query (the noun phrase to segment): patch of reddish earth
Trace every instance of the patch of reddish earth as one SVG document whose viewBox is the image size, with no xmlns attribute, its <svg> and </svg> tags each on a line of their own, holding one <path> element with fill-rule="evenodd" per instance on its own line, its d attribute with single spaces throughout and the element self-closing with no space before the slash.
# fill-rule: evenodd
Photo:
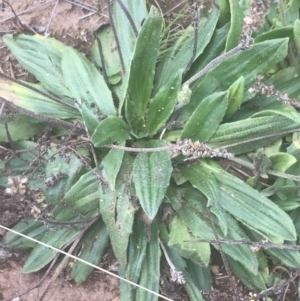
<svg viewBox="0 0 300 301">
<path fill-rule="evenodd" d="M 85 283 L 79 286 L 78 286 L 72 281 L 68 281 L 64 275 L 60 276 L 55 282 L 53 282 L 44 300 L 53 301 L 119 301 L 119 282 L 117 279 L 98 271 L 94 271 Z M 23 266 L 25 256 L 18 258 L 14 257 L 10 260 L 0 261 L 0 300 L 10 300 L 25 292 L 32 287 L 39 283 L 40 280 L 43 276 L 45 271 L 32 274 L 22 274 L 22 264 Z M 43 282 L 42 286 L 28 292 L 20 297 L 19 301 L 32 301 L 39 300 L 40 293 L 51 278 L 50 274 Z"/>
</svg>

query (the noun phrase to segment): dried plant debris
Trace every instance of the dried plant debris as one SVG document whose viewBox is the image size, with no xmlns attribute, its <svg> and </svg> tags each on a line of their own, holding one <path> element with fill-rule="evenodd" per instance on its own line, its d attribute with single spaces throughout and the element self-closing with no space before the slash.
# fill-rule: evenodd
<svg viewBox="0 0 300 301">
<path fill-rule="evenodd" d="M 184 160 L 191 160 L 199 158 L 210 158 L 219 157 L 229 159 L 233 157 L 234 155 L 230 153 L 224 148 L 213 149 L 206 144 L 199 141 L 194 142 L 190 139 L 185 139 L 183 140 L 179 140 L 175 146 L 175 150 L 176 152 L 180 152 L 183 156 L 188 157 Z"/>
<path fill-rule="evenodd" d="M 257 76 L 258 82 L 249 89 L 249 92 L 254 93 L 259 93 L 266 96 L 267 97 L 275 96 L 278 101 L 292 106 L 296 108 L 300 108 L 300 102 L 295 98 L 290 98 L 287 93 L 282 93 L 281 91 L 277 90 L 276 89 L 274 85 L 269 85 L 265 84 L 260 81 L 261 76 Z"/>
</svg>

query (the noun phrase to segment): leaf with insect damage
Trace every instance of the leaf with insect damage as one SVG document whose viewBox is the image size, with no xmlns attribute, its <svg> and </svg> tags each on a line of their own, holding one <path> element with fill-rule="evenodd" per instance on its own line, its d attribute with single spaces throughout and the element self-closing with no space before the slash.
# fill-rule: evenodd
<svg viewBox="0 0 300 301">
<path fill-rule="evenodd" d="M 169 183 L 172 171 L 173 170 L 169 151 L 163 151 L 161 152 L 154 152 L 146 153 L 142 152 L 138 154 L 134 162 L 133 169 L 133 180 L 137 196 L 144 211 L 151 220 L 153 220 L 162 202 Z M 153 140 L 147 143 L 143 143 L 143 147 L 159 147 L 167 145 L 163 142 Z"/>
<path fill-rule="evenodd" d="M 106 248 L 108 246 L 109 238 L 105 225 L 101 219 L 100 219 L 92 225 L 84 234 L 80 242 L 82 246 L 80 253 L 79 258 L 89 262 L 95 265 L 99 264 Z M 85 264 L 85 263 L 78 261 L 77 260 L 72 268 L 71 276 L 77 284 L 83 283 L 92 272 L 94 268 Z"/>
<path fill-rule="evenodd" d="M 75 103 L 80 110 L 80 105 L 84 103 L 89 106 L 96 106 L 98 109 L 100 114 L 107 116 L 116 116 L 116 110 L 113 101 L 111 92 L 107 86 L 102 76 L 94 65 L 82 54 L 70 47 L 64 49 L 62 56 L 62 67 L 63 77 L 70 94 L 76 100 Z"/>
</svg>

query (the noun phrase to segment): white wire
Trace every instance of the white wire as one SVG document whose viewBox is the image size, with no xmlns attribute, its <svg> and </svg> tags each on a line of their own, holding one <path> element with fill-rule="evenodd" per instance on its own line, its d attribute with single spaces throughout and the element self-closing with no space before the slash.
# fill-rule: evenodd
<svg viewBox="0 0 300 301">
<path fill-rule="evenodd" d="M 97 266 L 75 256 L 67 253 L 61 250 L 39 241 L 35 239 L 23 234 L 16 231 L 8 228 L 0 224 L 0 228 L 2 228 L 8 231 L 23 237 L 39 244 L 56 251 L 69 257 L 73 259 L 77 260 L 94 268 L 114 277 L 119 279 L 148 292 L 152 294 L 162 298 L 169 301 L 175 301 L 162 295 L 148 289 L 128 280 L 117 275 L 104 269 Z"/>
</svg>

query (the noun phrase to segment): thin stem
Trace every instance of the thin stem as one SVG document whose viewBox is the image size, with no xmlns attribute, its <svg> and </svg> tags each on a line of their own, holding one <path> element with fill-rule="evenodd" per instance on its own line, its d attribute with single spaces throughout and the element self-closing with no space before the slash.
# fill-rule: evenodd
<svg viewBox="0 0 300 301">
<path fill-rule="evenodd" d="M 107 74 L 106 67 L 105 63 L 103 50 L 101 41 L 97 33 L 95 33 L 95 36 L 97 43 L 99 51 L 100 59 L 101 60 L 103 76 L 106 83 L 107 84 L 109 84 L 108 76 Z"/>
<path fill-rule="evenodd" d="M 295 128 L 297 129 L 293 129 L 284 131 L 271 134 L 261 136 L 253 138 L 248 139 L 240 142 L 237 142 L 232 144 L 221 146 L 224 148 L 228 148 L 236 146 L 239 146 L 243 144 L 255 141 L 261 140 L 266 138 L 277 137 L 292 133 L 300 131 L 300 128 Z"/>
<path fill-rule="evenodd" d="M 51 15 L 45 31 L 45 35 L 47 36 L 48 35 L 48 31 L 52 20 L 56 9 L 59 2 L 59 0 L 57 0 L 51 13 Z"/>
<path fill-rule="evenodd" d="M 120 6 L 127 18 L 131 26 L 136 37 L 138 36 L 138 31 L 132 18 L 128 10 L 122 1 L 123 0 L 117 0 L 117 2 L 118 2 Z"/>
<path fill-rule="evenodd" d="M 227 276 L 231 277 L 229 278 L 231 279 L 232 274 L 230 269 L 226 258 L 220 242 L 219 236 L 218 236 L 216 228 L 213 220 L 211 215 L 209 207 L 206 207 L 207 212 L 208 214 L 209 220 L 211 224 L 213 231 L 220 253 L 226 272 Z"/>
<path fill-rule="evenodd" d="M 17 112 L 23 114 L 33 117 L 40 120 L 50 122 L 48 123 L 70 130 L 68 129 L 72 129 L 74 126 L 74 124 L 66 121 L 50 117 L 46 115 L 34 112 L 20 107 L 5 99 L 1 97 L 0 96 L 0 100 L 2 100 L 6 102 L 9 107 L 10 107 Z"/>
<path fill-rule="evenodd" d="M 34 33 L 35 34 L 37 34 L 35 30 L 28 25 L 21 21 L 19 17 L 14 10 L 11 4 L 6 1 L 4 1 L 2 2 L 9 6 L 11 10 L 18 22 L 24 29 L 28 29 Z"/>
<path fill-rule="evenodd" d="M 194 243 L 198 242 L 213 243 L 217 243 L 233 245 L 247 245 L 255 247 L 257 247 L 265 249 L 269 249 L 273 248 L 276 249 L 295 250 L 300 250 L 300 246 L 298 245 L 277 244 L 266 242 L 267 243 L 261 242 L 254 242 L 243 240 L 229 240 L 222 239 L 216 240 L 202 239 L 198 239 L 200 240 L 190 241 L 184 241 L 187 242 Z"/>
<path fill-rule="evenodd" d="M 105 145 L 105 147 L 115 149 L 117 149 L 130 152 L 139 152 L 137 153 L 144 152 L 154 152 L 169 151 L 173 149 L 173 146 L 171 145 L 162 147 L 154 148 L 139 148 L 127 147 L 118 145 L 108 144 L 110 145 Z"/>
<path fill-rule="evenodd" d="M 210 70 L 222 61 L 231 57 L 243 49 L 243 43 L 240 43 L 239 45 L 226 53 L 223 54 L 213 60 L 204 68 L 199 72 L 192 77 L 183 84 L 184 85 L 189 85 L 200 78 Z"/>
</svg>

